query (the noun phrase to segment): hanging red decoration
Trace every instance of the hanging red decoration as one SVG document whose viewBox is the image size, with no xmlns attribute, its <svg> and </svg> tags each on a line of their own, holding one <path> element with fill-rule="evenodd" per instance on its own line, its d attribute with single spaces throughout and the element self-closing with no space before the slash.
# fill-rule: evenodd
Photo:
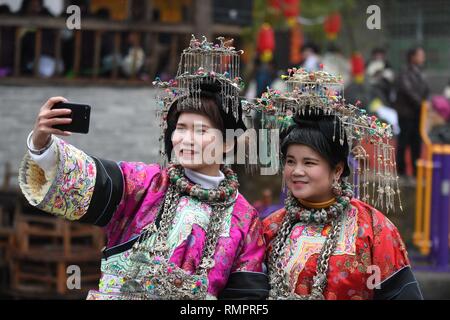
<svg viewBox="0 0 450 320">
<path fill-rule="evenodd" d="M 297 23 L 297 19 L 300 13 L 300 0 L 284 0 L 283 7 L 283 15 L 286 17 L 288 25 L 292 27 Z"/>
<path fill-rule="evenodd" d="M 267 1 L 269 2 L 269 7 L 276 10 L 280 10 L 281 8 L 281 4 L 283 0 L 271 0 Z"/>
<path fill-rule="evenodd" d="M 365 66 L 364 59 L 361 53 L 357 52 L 356 52 L 352 54 L 351 60 L 352 74 L 354 78 L 356 83 L 362 83 L 364 79 Z"/>
<path fill-rule="evenodd" d="M 290 33 L 290 63 L 293 65 L 298 65 L 302 60 L 301 48 L 302 48 L 304 40 L 303 33 L 301 26 L 297 21 L 291 28 Z"/>
<path fill-rule="evenodd" d="M 258 52 L 260 53 L 261 59 L 262 61 L 267 62 L 271 61 L 273 56 L 273 52 L 275 48 L 275 37 L 274 32 L 272 28 L 268 23 L 264 23 L 261 27 L 258 34 L 257 47 Z"/>
<path fill-rule="evenodd" d="M 287 18 L 294 18 L 298 17 L 299 13 L 300 0 L 284 0 L 283 2 L 282 0 L 283 15 Z"/>
<path fill-rule="evenodd" d="M 292 27 L 295 23 L 300 13 L 300 4 L 301 0 L 268 0 L 268 4 L 269 8 L 277 12 L 277 15 L 281 14 L 286 18 L 288 25 Z"/>
<path fill-rule="evenodd" d="M 339 12 L 336 12 L 331 14 L 325 19 L 324 24 L 324 30 L 326 34 L 327 39 L 331 40 L 335 40 L 337 36 L 338 32 L 339 33 L 341 29 L 342 20 L 341 22 L 341 16 Z"/>
</svg>

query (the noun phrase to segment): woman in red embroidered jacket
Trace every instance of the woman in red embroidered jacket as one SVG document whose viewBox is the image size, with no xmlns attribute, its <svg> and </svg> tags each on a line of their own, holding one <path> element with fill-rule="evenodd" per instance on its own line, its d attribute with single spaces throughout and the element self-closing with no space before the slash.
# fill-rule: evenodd
<svg viewBox="0 0 450 320">
<path fill-rule="evenodd" d="M 324 71 L 308 72 L 303 69 L 292 68 L 282 77 L 287 85 L 284 92 L 270 89 L 254 102 L 246 102 L 246 109 L 261 112 L 262 124 L 266 127 L 281 129 L 280 146 L 283 177 L 288 193 L 284 207 L 262 221 L 267 246 L 266 255 L 270 286 L 269 299 L 421 299 L 422 295 L 412 272 L 404 244 L 396 227 L 379 211 L 370 205 L 389 211 L 396 208 L 396 198 L 401 203 L 395 157 L 395 150 L 389 142 L 393 135 L 392 128 L 356 105 L 348 104 L 343 98 L 343 82 L 341 77 Z M 369 155 L 363 142 L 372 146 L 372 167 L 369 166 Z M 347 162 L 350 154 L 352 158 L 353 180 L 349 182 L 350 168 Z"/>
<path fill-rule="evenodd" d="M 366 203 L 353 197 L 353 188 L 345 179 L 351 173 L 347 161 L 349 146 L 343 131 L 335 130 L 340 126 L 339 119 L 316 112 L 311 113 L 307 111 L 302 115 L 297 114 L 294 119 L 294 124 L 282 134 L 281 147 L 281 155 L 283 163 L 283 177 L 289 192 L 285 207 L 273 213 L 262 222 L 266 241 L 268 245 L 267 254 L 271 287 L 270 298 L 275 299 L 422 299 L 418 284 L 412 273 L 405 246 L 397 229 L 382 213 Z"/>
</svg>

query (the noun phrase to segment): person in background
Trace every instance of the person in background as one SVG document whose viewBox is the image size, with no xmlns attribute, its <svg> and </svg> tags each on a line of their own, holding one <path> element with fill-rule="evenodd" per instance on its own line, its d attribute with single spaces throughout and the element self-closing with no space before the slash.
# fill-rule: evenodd
<svg viewBox="0 0 450 320">
<path fill-rule="evenodd" d="M 14 62 L 13 60 L 14 56 L 14 34 L 15 28 L 10 26 L 3 26 L 0 30 L 0 78 L 5 77 L 11 74 L 13 70 L 13 66 Z M 10 15 L 11 11 L 8 5 L 0 5 L 0 15 Z"/>
<path fill-rule="evenodd" d="M 253 207 L 260 213 L 259 217 L 263 219 L 266 218 L 262 216 L 261 213 L 271 206 L 273 202 L 273 194 L 271 189 L 267 188 L 262 190 L 262 197 L 253 204 Z"/>
<path fill-rule="evenodd" d="M 315 44 L 311 42 L 306 44 L 302 47 L 302 55 L 304 59 L 301 65 L 305 70 L 309 72 L 316 71 L 320 70 L 321 58 L 319 54 L 320 54 L 320 48 Z"/>
<path fill-rule="evenodd" d="M 392 68 L 392 67 L 387 58 L 387 53 L 385 49 L 381 47 L 375 47 L 371 52 L 371 56 L 369 60 L 367 62 L 366 67 L 368 67 L 372 62 L 379 61 L 384 63 L 387 69 L 388 68 Z"/>
<path fill-rule="evenodd" d="M 323 56 L 322 62 L 323 66 L 323 70 L 332 74 L 341 74 L 345 86 L 349 84 L 351 79 L 351 73 L 349 61 L 344 56 L 340 48 L 333 43 L 328 46 L 327 51 Z"/>
<path fill-rule="evenodd" d="M 400 133 L 399 135 L 397 153 L 397 162 L 399 175 L 405 175 L 406 171 L 405 160 L 405 151 L 408 146 L 410 148 L 413 167 L 414 177 L 416 174 L 416 160 L 419 158 L 421 149 L 421 141 L 419 128 L 420 126 L 420 112 L 422 103 L 428 99 L 430 91 L 428 84 L 423 74 L 422 69 L 426 60 L 426 55 L 424 49 L 420 46 L 411 48 L 407 52 L 407 65 L 398 76 L 397 83 L 397 99 L 395 105 L 399 118 Z"/>
<path fill-rule="evenodd" d="M 427 127 L 429 130 L 428 134 L 431 141 L 436 144 L 450 144 L 450 81 L 449 81 L 443 91 L 441 95 L 434 95 L 431 99 L 431 108 L 429 109 L 429 113 L 427 121 Z"/>
<path fill-rule="evenodd" d="M 122 71 L 127 77 L 131 77 L 139 73 L 142 68 L 144 64 L 145 58 L 145 53 L 141 45 L 139 35 L 137 32 L 131 32 L 128 34 L 127 41 L 128 50 L 121 62 L 121 67 Z"/>
<path fill-rule="evenodd" d="M 394 134 L 398 135 L 400 131 L 398 123 L 398 114 L 394 108 L 395 98 L 395 75 L 392 69 L 388 68 L 385 61 L 381 60 L 372 60 L 367 66 L 366 72 L 369 92 L 369 100 L 368 111 L 374 114 L 381 119 L 392 125 Z"/>
<path fill-rule="evenodd" d="M 53 75 L 57 70 L 60 71 L 62 67 L 61 62 L 58 65 L 54 57 L 54 44 L 56 33 L 56 29 L 42 29 L 41 51 L 41 55 L 39 59 L 39 64 L 38 75 L 42 77 L 48 77 Z M 36 28 L 24 27 L 20 28 L 21 53 L 21 73 L 26 74 L 31 74 L 34 72 L 35 52 Z M 42 0 L 25 0 L 22 4 L 19 14 L 22 16 L 35 17 L 52 17 L 52 15 L 44 5 Z"/>
<path fill-rule="evenodd" d="M 268 62 L 264 62 L 261 57 L 257 57 L 255 64 L 255 74 L 256 88 L 256 92 L 257 96 L 261 96 L 266 91 L 268 86 L 270 86 L 272 82 L 276 76 L 276 71 L 273 60 Z"/>
</svg>

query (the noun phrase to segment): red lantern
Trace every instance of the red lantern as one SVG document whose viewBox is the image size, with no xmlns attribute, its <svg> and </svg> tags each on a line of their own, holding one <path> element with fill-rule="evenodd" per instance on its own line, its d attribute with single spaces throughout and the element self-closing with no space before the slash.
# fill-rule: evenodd
<svg viewBox="0 0 450 320">
<path fill-rule="evenodd" d="M 287 22 L 290 27 L 293 27 L 297 22 L 297 17 L 299 16 L 300 12 L 300 0 L 284 0 L 283 15 L 287 18 Z"/>
<path fill-rule="evenodd" d="M 324 30 L 328 39 L 332 40 L 336 39 L 337 35 L 340 31 L 341 27 L 341 15 L 337 12 L 334 13 L 328 16 L 324 22 Z"/>
<path fill-rule="evenodd" d="M 301 48 L 303 45 L 303 32 L 301 26 L 297 21 L 291 28 L 290 33 L 290 62 L 292 65 L 296 65 L 300 63 L 302 59 Z"/>
<path fill-rule="evenodd" d="M 358 52 L 354 52 L 351 58 L 352 75 L 357 83 L 362 83 L 364 79 L 365 65 L 363 56 Z"/>
<path fill-rule="evenodd" d="M 296 18 L 299 14 L 299 10 L 300 0 L 284 0 L 283 3 L 283 13 L 286 18 Z"/>
<path fill-rule="evenodd" d="M 273 52 L 275 48 L 275 37 L 274 32 L 272 28 L 269 24 L 265 23 L 261 26 L 261 27 L 258 34 L 257 49 L 261 56 L 262 61 L 267 62 L 272 60 Z"/>
<path fill-rule="evenodd" d="M 269 0 L 269 4 L 270 8 L 277 10 L 280 10 L 281 8 L 281 4 L 282 0 Z"/>
</svg>

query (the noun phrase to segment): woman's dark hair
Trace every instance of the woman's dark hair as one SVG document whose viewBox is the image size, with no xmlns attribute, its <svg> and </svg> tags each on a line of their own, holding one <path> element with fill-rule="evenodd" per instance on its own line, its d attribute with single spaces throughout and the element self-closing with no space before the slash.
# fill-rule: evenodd
<svg viewBox="0 0 450 320">
<path fill-rule="evenodd" d="M 294 144 L 300 144 L 305 145 L 313 149 L 328 161 L 332 170 L 342 161 L 344 165 L 342 176 L 346 177 L 350 175 L 350 169 L 348 165 L 347 158 L 349 154 L 349 147 L 345 131 L 342 138 L 344 142 L 342 146 L 340 142 L 340 121 L 338 117 L 323 114 L 323 112 L 311 111 L 311 115 L 308 110 L 303 114 L 297 114 L 294 118 L 294 124 L 280 134 L 282 162 L 286 159 L 288 147 Z M 333 141 L 333 136 L 335 137 Z"/>
<path fill-rule="evenodd" d="M 200 102 L 201 101 L 200 107 L 191 105 L 179 105 L 179 100 L 177 100 L 170 106 L 167 117 L 167 129 L 164 138 L 165 151 L 170 162 L 173 147 L 171 139 L 180 115 L 185 112 L 200 114 L 208 117 L 213 124 L 215 129 L 221 130 L 224 142 L 226 138 L 226 129 L 241 129 L 246 130 L 246 127 L 241 119 L 242 111 L 239 107 L 239 119 L 237 122 L 230 107 L 227 113 L 222 106 L 220 94 L 221 86 L 215 82 L 211 84 L 201 84 Z"/>
</svg>

